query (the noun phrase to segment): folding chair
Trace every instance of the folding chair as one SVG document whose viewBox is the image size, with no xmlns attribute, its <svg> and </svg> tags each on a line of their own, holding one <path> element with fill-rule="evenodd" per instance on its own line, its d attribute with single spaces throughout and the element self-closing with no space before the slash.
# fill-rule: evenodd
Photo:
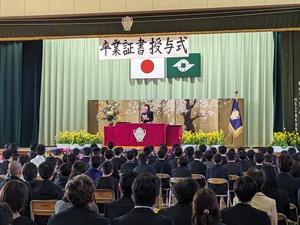
<svg viewBox="0 0 300 225">
<path fill-rule="evenodd" d="M 232 204 L 232 202 L 231 202 L 233 199 L 235 195 L 235 193 L 233 189 L 233 185 L 235 181 L 240 177 L 236 175 L 229 175 L 229 190 L 231 199 L 230 204 Z"/>
<path fill-rule="evenodd" d="M 115 194 L 113 190 L 107 189 L 96 189 L 95 192 L 95 203 L 98 204 L 104 204 L 115 200 Z"/>
<path fill-rule="evenodd" d="M 161 185 L 161 191 L 163 191 L 163 190 L 167 192 L 167 193 L 170 192 L 170 176 L 168 174 L 162 173 L 156 173 L 156 176 L 159 177 L 159 178 L 161 181 L 162 184 L 163 182 L 164 181 L 169 183 L 169 187 L 164 187 L 164 189 Z M 158 206 L 159 208 L 160 202 L 160 197 L 157 204 Z M 169 203 L 170 201 L 170 194 L 169 196 Z"/>
<path fill-rule="evenodd" d="M 192 180 L 193 178 L 196 182 L 200 184 L 203 179 L 204 182 L 204 188 L 207 188 L 207 182 L 205 176 L 204 176 L 200 174 L 192 174 Z"/>
<path fill-rule="evenodd" d="M 32 200 L 30 203 L 30 215 L 32 220 L 35 221 L 35 216 L 47 216 L 49 217 L 55 213 L 55 207 L 57 200 Z"/>
<path fill-rule="evenodd" d="M 292 203 L 290 203 L 290 215 L 288 219 L 290 225 L 291 224 L 298 224 L 298 219 L 299 217 L 298 210 L 297 206 Z"/>
<path fill-rule="evenodd" d="M 169 198 L 168 207 L 172 206 L 171 205 L 172 200 L 172 196 L 174 196 L 172 193 L 172 191 L 173 185 L 177 183 L 181 180 L 183 180 L 187 178 L 177 177 L 173 177 L 171 178 L 170 179 L 171 185 L 169 193 Z"/>
<path fill-rule="evenodd" d="M 224 197 L 227 197 L 227 202 L 226 206 L 229 207 L 230 205 L 230 194 L 229 185 L 227 180 L 222 178 L 209 178 L 207 181 L 208 184 L 219 185 L 223 185 L 225 184 L 227 188 L 227 193 L 225 194 L 216 194 L 217 197 L 220 197 L 220 200 L 219 205 L 220 209 L 225 208 L 222 205 L 222 201 L 225 202 L 224 199 Z"/>
<path fill-rule="evenodd" d="M 281 213 L 277 213 L 278 219 L 278 223 L 279 225 L 282 224 L 283 225 L 283 221 L 285 224 L 286 225 L 288 225 L 288 221 L 287 217 L 283 214 Z"/>
</svg>

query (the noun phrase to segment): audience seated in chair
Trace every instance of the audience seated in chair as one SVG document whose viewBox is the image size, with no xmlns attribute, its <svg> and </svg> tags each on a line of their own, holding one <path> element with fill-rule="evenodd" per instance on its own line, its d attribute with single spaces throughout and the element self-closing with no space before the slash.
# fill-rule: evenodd
<svg viewBox="0 0 300 225">
<path fill-rule="evenodd" d="M 221 217 L 223 222 L 228 225 L 253 225 L 257 224 L 266 225 L 271 225 L 270 219 L 267 213 L 257 209 L 253 208 L 250 204 L 253 197 L 257 191 L 257 186 L 254 180 L 249 176 L 245 176 L 239 178 L 234 185 L 234 190 L 237 196 L 239 203 L 231 208 L 226 208 L 221 211 Z"/>
<path fill-rule="evenodd" d="M 195 150 L 193 146 L 189 146 L 185 148 L 184 151 L 185 156 L 187 160 L 187 163 L 191 163 L 194 159 L 194 152 Z"/>
<path fill-rule="evenodd" d="M 5 175 L 7 174 L 8 166 L 8 165 L 12 159 L 12 152 L 9 150 L 5 150 L 2 152 L 2 156 L 4 159 L 0 164 L 0 173 L 1 175 Z"/>
<path fill-rule="evenodd" d="M 242 172 L 247 172 L 248 170 L 251 166 L 252 165 L 248 162 L 247 157 L 247 152 L 246 154 L 245 150 L 241 150 L 239 153 L 239 155 L 240 161 L 236 163 L 241 166 L 242 170 Z"/>
<path fill-rule="evenodd" d="M 262 188 L 264 184 L 265 180 L 262 171 L 255 168 L 251 168 L 247 171 L 247 175 L 251 177 L 256 182 L 257 186 L 257 191 L 253 197 L 251 202 L 251 206 L 259 210 L 263 211 L 267 213 L 271 221 L 271 225 L 277 225 L 278 223 L 277 212 L 276 205 L 276 201 L 273 199 L 268 197 L 262 193 Z M 233 204 L 235 205 L 238 201 L 238 199 L 234 198 Z"/>
<path fill-rule="evenodd" d="M 86 164 L 87 168 L 91 167 L 90 166 L 91 150 L 91 148 L 89 147 L 84 147 L 83 150 L 84 155 L 82 159 L 79 160 L 83 162 Z"/>
<path fill-rule="evenodd" d="M 277 156 L 273 154 L 274 152 L 274 148 L 271 146 L 267 147 L 266 150 L 267 154 L 271 156 L 272 158 L 272 166 L 273 164 L 276 168 L 277 166 Z"/>
<path fill-rule="evenodd" d="M 160 214 L 167 217 L 171 217 L 176 225 L 183 225 L 181 224 L 187 225 L 191 224 L 192 212 L 192 203 L 194 195 L 198 190 L 199 189 L 199 185 L 198 184 L 195 180 L 189 178 L 187 179 L 181 180 L 173 186 L 173 192 L 177 201 L 177 203 L 169 208 L 166 208 L 158 211 L 158 214 Z"/>
<path fill-rule="evenodd" d="M 101 163 L 101 159 L 100 156 L 95 155 L 90 158 L 90 165 L 91 167 L 86 171 L 86 175 L 87 175 L 94 181 L 98 178 L 102 176 L 102 174 L 100 170 Z"/>
<path fill-rule="evenodd" d="M 177 162 L 179 157 L 182 156 L 183 152 L 181 146 L 180 148 L 179 146 L 175 148 L 173 152 L 174 158 L 169 161 L 169 163 L 171 167 L 172 170 L 178 167 L 178 163 Z"/>
<path fill-rule="evenodd" d="M 225 165 L 227 163 L 226 156 L 227 149 L 226 146 L 222 145 L 218 147 L 218 151 L 220 155 L 221 153 L 222 158 L 221 165 Z"/>
<path fill-rule="evenodd" d="M 63 189 L 64 189 L 66 184 L 68 181 L 71 171 L 71 164 L 67 162 L 68 163 L 64 163 L 59 166 L 59 174 L 58 172 L 54 181 L 54 185 L 55 184 Z"/>
<path fill-rule="evenodd" d="M 145 146 L 143 150 L 143 152 L 147 154 L 149 156 L 149 160 L 148 164 L 151 165 L 157 161 L 157 157 L 154 150 L 154 146 L 150 145 L 149 146 Z"/>
<path fill-rule="evenodd" d="M 121 165 L 125 163 L 126 162 L 126 158 L 122 155 L 123 151 L 123 148 L 121 147 L 116 147 L 114 150 L 114 159 L 113 157 L 112 162 L 118 166 L 118 170 L 122 169 L 121 168 Z"/>
<path fill-rule="evenodd" d="M 212 151 L 210 150 L 209 150 L 205 152 L 205 155 L 206 161 L 202 163 L 205 165 L 206 165 L 206 171 L 214 166 L 214 164 L 212 160 L 212 159 L 214 155 Z"/>
<path fill-rule="evenodd" d="M 4 185 L 0 192 L 0 201 L 2 202 L 6 202 L 10 207 L 13 213 L 13 224 L 16 225 L 35 225 L 35 224 L 32 220 L 25 216 L 20 215 L 25 209 L 27 205 L 29 197 L 28 194 L 28 188 L 26 184 L 22 182 L 20 182 L 16 180 L 10 180 Z"/>
<path fill-rule="evenodd" d="M 160 180 L 158 177 L 148 173 L 145 173 L 138 176 L 134 181 L 132 185 L 132 193 L 134 200 L 135 206 L 133 210 L 126 214 L 113 220 L 112 225 L 130 225 L 134 224 L 151 225 L 155 224 L 156 225 L 175 225 L 172 219 L 161 215 L 155 214 L 153 210 L 160 192 Z"/>
<path fill-rule="evenodd" d="M 121 173 L 123 173 L 127 170 L 130 169 L 128 170 L 132 170 L 137 166 L 134 161 L 135 155 L 133 151 L 132 150 L 128 150 L 127 152 L 126 150 L 126 157 L 127 161 L 123 164 L 121 166 Z"/>
<path fill-rule="evenodd" d="M 60 224 L 69 225 L 80 225 L 84 224 L 95 225 L 109 225 L 110 223 L 108 219 L 101 216 L 95 212 L 90 209 L 94 201 L 95 197 L 94 193 L 95 189 L 95 185 L 94 185 L 92 180 L 86 175 L 82 174 L 75 177 L 68 182 L 66 186 L 66 196 L 73 205 L 69 208 L 64 210 L 50 217 L 48 225 L 62 225 Z"/>
<path fill-rule="evenodd" d="M 172 146 L 172 150 L 171 155 L 170 153 L 167 157 L 170 164 L 170 161 L 174 159 L 176 157 L 175 154 L 175 150 L 178 146 L 179 147 L 181 146 L 178 144 L 173 144 Z"/>
<path fill-rule="evenodd" d="M 31 159 L 30 163 L 31 162 L 34 163 L 37 167 L 43 162 L 45 162 L 44 153 L 45 155 L 45 145 L 41 144 L 38 144 L 36 148 L 36 150 L 37 156 L 35 158 Z"/>
<path fill-rule="evenodd" d="M 134 180 L 137 176 L 137 173 L 130 170 L 126 170 L 122 175 L 120 179 L 119 190 L 121 194 L 121 198 L 118 200 L 108 203 L 106 203 L 104 207 L 104 211 L 105 217 L 106 217 L 111 221 L 115 218 L 122 216 L 131 211 L 134 207 L 134 203 L 131 197 L 132 193 L 131 187 Z"/>
<path fill-rule="evenodd" d="M 157 151 L 158 159 L 153 165 L 154 169 L 155 169 L 156 173 L 161 173 L 168 174 L 170 177 L 171 175 L 171 168 L 170 164 L 166 161 L 165 162 L 166 152 L 164 149 L 159 149 L 158 153 Z M 164 179 L 162 182 L 162 194 L 163 202 L 164 206 L 166 204 L 166 200 L 167 192 L 165 189 L 170 188 L 169 179 Z"/>
<path fill-rule="evenodd" d="M 261 170 L 261 169 L 263 165 L 264 160 L 264 156 L 263 153 L 259 152 L 258 152 L 256 154 L 255 152 L 254 159 L 254 160 L 256 164 L 254 167 L 255 168 L 259 170 Z"/>
<path fill-rule="evenodd" d="M 191 174 L 200 174 L 206 177 L 206 165 L 202 162 L 201 161 L 202 156 L 203 158 L 203 153 L 200 151 L 195 151 L 194 154 L 194 161 L 193 161 L 187 165 L 187 167 L 191 172 Z M 206 184 L 204 179 L 202 179 L 198 180 L 198 181 L 201 188 L 204 188 Z"/>
<path fill-rule="evenodd" d="M 149 157 L 146 153 L 142 153 L 138 156 L 139 164 L 137 167 L 135 167 L 133 171 L 137 173 L 138 174 L 139 174 L 143 173 L 148 172 L 154 175 L 157 173 L 155 171 L 153 167 L 154 166 L 148 165 Z"/>
<path fill-rule="evenodd" d="M 253 149 L 251 149 L 247 151 L 247 159 L 248 157 L 247 161 L 251 166 L 252 167 L 253 167 L 257 164 L 254 162 L 254 158 L 255 152 Z"/>
<path fill-rule="evenodd" d="M 112 161 L 114 157 L 114 154 L 113 150 L 109 149 L 104 152 L 104 157 L 106 161 Z M 119 180 L 120 179 L 118 166 L 112 162 L 113 168 L 113 172 L 111 176 L 115 178 L 118 182 Z"/>
<path fill-rule="evenodd" d="M 188 163 L 187 159 L 183 156 L 182 156 L 180 157 L 179 157 L 177 161 L 178 165 L 178 167 L 172 170 L 171 173 L 171 177 L 177 177 L 186 178 L 191 177 L 191 171 L 187 168 L 186 167 Z"/>
<path fill-rule="evenodd" d="M 29 184 L 32 182 L 34 182 L 36 180 L 38 172 L 38 170 L 35 164 L 30 162 L 28 162 L 24 164 L 22 168 L 22 175 L 24 180 Z"/>
<path fill-rule="evenodd" d="M 12 225 L 13 223 L 13 215 L 12 211 L 7 203 L 3 202 L 0 202 L 0 225 Z"/>
<path fill-rule="evenodd" d="M 204 225 L 202 224 L 211 225 L 226 225 L 220 222 L 221 217 L 220 212 L 220 210 L 218 204 L 217 198 L 214 192 L 210 189 L 201 189 L 196 192 L 196 193 L 193 199 L 193 209 L 192 218 L 191 223 L 192 221 L 192 225 Z"/>
</svg>

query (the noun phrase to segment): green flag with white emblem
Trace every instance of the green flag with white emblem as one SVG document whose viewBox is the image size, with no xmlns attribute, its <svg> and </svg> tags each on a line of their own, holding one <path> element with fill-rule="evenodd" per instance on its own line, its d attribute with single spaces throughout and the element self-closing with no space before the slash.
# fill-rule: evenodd
<svg viewBox="0 0 300 225">
<path fill-rule="evenodd" d="M 176 78 L 195 77 L 200 77 L 201 73 L 201 64 L 200 53 L 190 53 L 188 57 L 168 58 L 167 59 L 167 78 Z"/>
</svg>

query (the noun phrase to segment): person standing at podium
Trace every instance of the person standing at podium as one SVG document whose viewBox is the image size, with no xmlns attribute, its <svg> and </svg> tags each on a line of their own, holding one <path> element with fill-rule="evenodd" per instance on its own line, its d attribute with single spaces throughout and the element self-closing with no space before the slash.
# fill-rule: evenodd
<svg viewBox="0 0 300 225">
<path fill-rule="evenodd" d="M 142 109 L 141 113 L 142 113 L 141 117 L 141 121 L 143 121 L 143 123 L 151 123 L 153 120 L 153 111 L 150 110 L 150 106 L 147 104 L 145 104 Z"/>
</svg>

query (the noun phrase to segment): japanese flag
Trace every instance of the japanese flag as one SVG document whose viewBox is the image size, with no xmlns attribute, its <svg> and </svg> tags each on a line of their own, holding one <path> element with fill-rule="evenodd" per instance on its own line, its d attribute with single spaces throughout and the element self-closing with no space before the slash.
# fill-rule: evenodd
<svg viewBox="0 0 300 225">
<path fill-rule="evenodd" d="M 131 59 L 131 79 L 147 79 L 160 78 L 164 78 L 164 58 L 152 58 L 150 59 Z"/>
</svg>

